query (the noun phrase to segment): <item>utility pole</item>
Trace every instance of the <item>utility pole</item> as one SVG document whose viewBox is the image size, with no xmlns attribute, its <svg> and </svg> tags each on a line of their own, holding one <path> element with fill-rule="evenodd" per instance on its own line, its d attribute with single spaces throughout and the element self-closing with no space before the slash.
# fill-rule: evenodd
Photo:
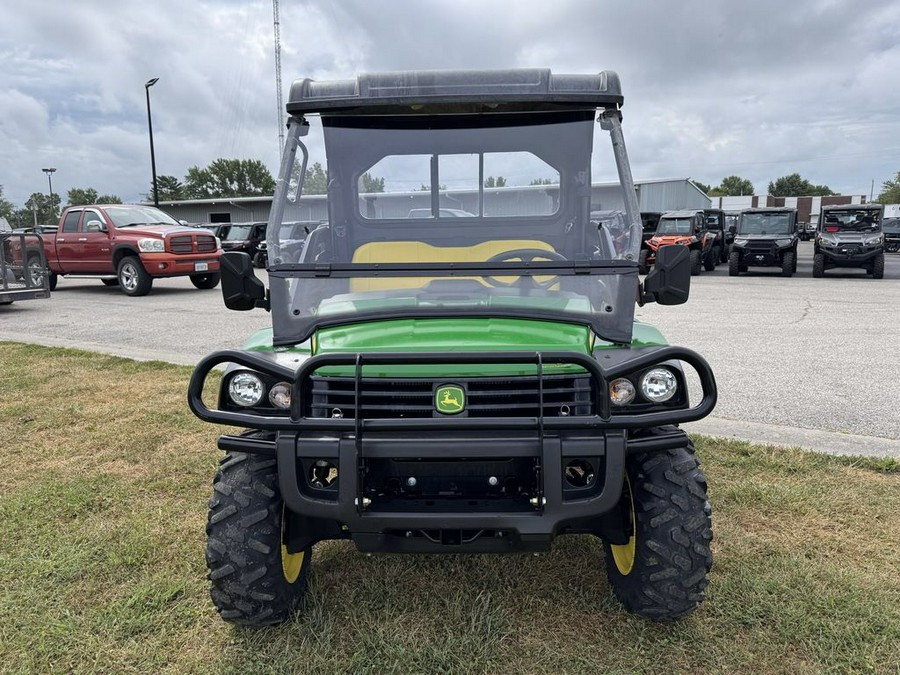
<svg viewBox="0 0 900 675">
<path fill-rule="evenodd" d="M 145 85 L 149 135 L 151 156 L 154 206 L 159 207 L 157 177 L 156 170 L 154 144 L 153 137 L 149 89 L 157 82 L 159 78 L 151 78 Z"/>
</svg>

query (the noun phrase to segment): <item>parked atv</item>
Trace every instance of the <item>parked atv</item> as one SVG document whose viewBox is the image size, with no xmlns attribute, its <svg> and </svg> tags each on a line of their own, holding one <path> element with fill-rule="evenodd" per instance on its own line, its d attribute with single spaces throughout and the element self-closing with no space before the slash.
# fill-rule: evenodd
<svg viewBox="0 0 900 675">
<path fill-rule="evenodd" d="M 548 551 L 557 535 L 590 534 L 602 538 L 611 590 L 629 611 L 656 621 L 674 620 L 692 611 L 704 600 L 711 560 L 711 524 L 704 477 L 682 424 L 711 413 L 717 397 L 714 375 L 704 359 L 691 350 L 667 345 L 658 330 L 634 320 L 636 302 L 684 303 L 690 287 L 689 247 L 663 246 L 643 284 L 638 275 L 641 223 L 621 126 L 619 80 L 615 72 L 561 76 L 548 70 L 389 72 L 333 82 L 299 81 L 290 89 L 288 133 L 267 234 L 268 291 L 256 276 L 246 252 L 222 255 L 224 304 L 233 310 L 268 309 L 274 325 L 250 339 L 244 350 L 216 352 L 199 363 L 189 385 L 189 407 L 203 420 L 246 429 L 218 438 L 225 455 L 216 474 L 206 531 L 212 600 L 224 620 L 253 627 L 285 621 L 305 595 L 314 543 L 345 538 L 367 553 L 512 553 Z M 626 215 L 595 221 L 589 217 L 593 135 L 609 136 Z M 301 196 L 310 150 L 329 168 L 328 221 L 312 229 L 301 248 L 284 223 L 309 211 Z M 484 168 L 515 164 L 552 179 L 553 190 L 508 186 L 501 197 L 486 199 Z M 220 364 L 228 364 L 214 409 L 201 398 L 206 377 Z M 690 406 L 683 363 L 700 377 L 699 403 Z M 425 186 L 418 197 L 426 212 L 411 216 L 410 184 Z M 370 193 L 365 179 L 383 180 L 384 192 Z M 469 214 L 442 216 L 447 207 Z"/>
<path fill-rule="evenodd" d="M 884 244 L 885 238 L 881 225 L 883 210 L 882 204 L 856 204 L 822 207 L 820 215 L 818 229 L 814 245 L 813 276 L 817 278 L 824 276 L 824 270 L 839 267 L 843 268 L 854 267 L 862 268 L 876 280 L 884 277 Z"/>
<path fill-rule="evenodd" d="M 882 225 L 884 237 L 884 246 L 886 252 L 896 252 L 900 251 L 900 218 L 885 218 Z"/>
<path fill-rule="evenodd" d="M 720 209 L 705 209 L 705 229 L 715 235 L 712 246 L 718 250 L 719 254 L 716 260 L 716 266 L 720 263 L 729 263 L 730 243 L 725 227 L 725 213 Z"/>
<path fill-rule="evenodd" d="M 791 277 L 797 270 L 797 251 L 799 239 L 797 216 L 797 210 L 793 208 L 768 207 L 742 210 L 739 222 L 736 228 L 729 263 L 729 276 L 737 276 L 743 272 L 747 272 L 750 266 L 775 266 L 781 269 L 782 276 Z"/>
<path fill-rule="evenodd" d="M 655 234 L 647 243 L 647 248 L 639 253 L 639 271 L 645 275 L 655 263 L 660 248 L 671 245 L 685 246 L 689 252 L 691 275 L 696 276 L 700 274 L 703 267 L 708 271 L 714 270 L 721 256 L 721 243 L 717 245 L 717 231 L 706 230 L 706 214 L 701 210 L 666 211 L 661 217 Z"/>
</svg>

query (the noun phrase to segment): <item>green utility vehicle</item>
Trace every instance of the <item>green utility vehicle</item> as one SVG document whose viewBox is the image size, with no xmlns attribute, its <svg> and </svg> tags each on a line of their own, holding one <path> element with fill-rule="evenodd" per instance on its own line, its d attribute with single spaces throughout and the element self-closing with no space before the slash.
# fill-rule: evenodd
<svg viewBox="0 0 900 675">
<path fill-rule="evenodd" d="M 664 247 L 642 285 L 637 274 L 642 226 L 620 123 L 623 99 L 617 74 L 559 75 L 548 70 L 390 72 L 331 82 L 297 81 L 290 92 L 288 135 L 267 231 L 268 290 L 257 278 L 247 254 L 230 252 L 221 256 L 224 304 L 235 310 L 268 309 L 274 326 L 252 338 L 242 350 L 216 352 L 199 363 L 189 385 L 189 406 L 201 419 L 246 429 L 217 441 L 226 454 L 215 478 L 207 528 L 207 560 L 214 604 L 225 621 L 256 626 L 287 620 L 306 591 L 313 545 L 322 540 L 350 539 L 360 551 L 372 553 L 508 553 L 548 551 L 558 534 L 592 534 L 603 539 L 610 587 L 628 610 L 657 621 L 673 620 L 694 610 L 704 598 L 711 561 L 711 521 L 705 481 L 688 435 L 676 425 L 709 415 L 717 399 L 714 375 L 704 359 L 690 349 L 668 346 L 657 329 L 634 321 L 635 302 L 685 303 L 689 295 L 690 265 L 687 247 Z M 610 153 L 621 184 L 623 218 L 591 219 L 591 170 L 595 134 Z M 281 223 L 313 217 L 321 198 L 300 200 L 310 152 L 324 150 L 328 173 L 327 218 L 300 241 Z M 203 385 L 212 368 L 225 363 L 217 406 L 202 399 Z M 699 375 L 699 402 L 690 406 L 684 363 Z"/>
</svg>

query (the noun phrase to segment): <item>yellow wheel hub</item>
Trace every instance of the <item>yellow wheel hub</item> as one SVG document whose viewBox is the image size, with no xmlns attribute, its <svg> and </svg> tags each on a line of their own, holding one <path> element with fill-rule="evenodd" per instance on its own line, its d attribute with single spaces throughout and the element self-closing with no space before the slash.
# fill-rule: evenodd
<svg viewBox="0 0 900 675">
<path fill-rule="evenodd" d="M 305 554 L 303 551 L 296 553 L 289 553 L 285 541 L 285 520 L 286 512 L 283 506 L 282 523 L 282 533 L 281 556 L 283 574 L 286 581 L 292 584 L 298 579 L 303 566 Z"/>
<path fill-rule="evenodd" d="M 626 474 L 624 488 L 627 492 L 628 504 L 630 513 L 632 534 L 629 538 L 628 543 L 621 545 L 610 545 L 611 550 L 614 562 L 619 572 L 623 575 L 628 575 L 632 570 L 635 561 L 636 541 L 636 529 L 634 504 L 630 481 Z"/>
</svg>

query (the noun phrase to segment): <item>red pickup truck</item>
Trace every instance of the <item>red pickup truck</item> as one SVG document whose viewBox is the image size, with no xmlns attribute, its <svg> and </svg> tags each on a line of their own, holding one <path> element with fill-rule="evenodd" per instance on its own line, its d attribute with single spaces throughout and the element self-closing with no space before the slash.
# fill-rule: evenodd
<svg viewBox="0 0 900 675">
<path fill-rule="evenodd" d="M 200 289 L 211 289 L 219 284 L 219 257 L 222 253 L 219 240 L 210 231 L 182 225 L 154 206 L 112 204 L 68 207 L 61 215 L 57 232 L 42 234 L 50 275 L 49 284 L 52 291 L 60 275 L 99 275 L 106 286 L 119 285 L 127 295 L 142 296 L 150 292 L 154 279 L 162 277 L 189 276 L 194 286 Z"/>
</svg>

